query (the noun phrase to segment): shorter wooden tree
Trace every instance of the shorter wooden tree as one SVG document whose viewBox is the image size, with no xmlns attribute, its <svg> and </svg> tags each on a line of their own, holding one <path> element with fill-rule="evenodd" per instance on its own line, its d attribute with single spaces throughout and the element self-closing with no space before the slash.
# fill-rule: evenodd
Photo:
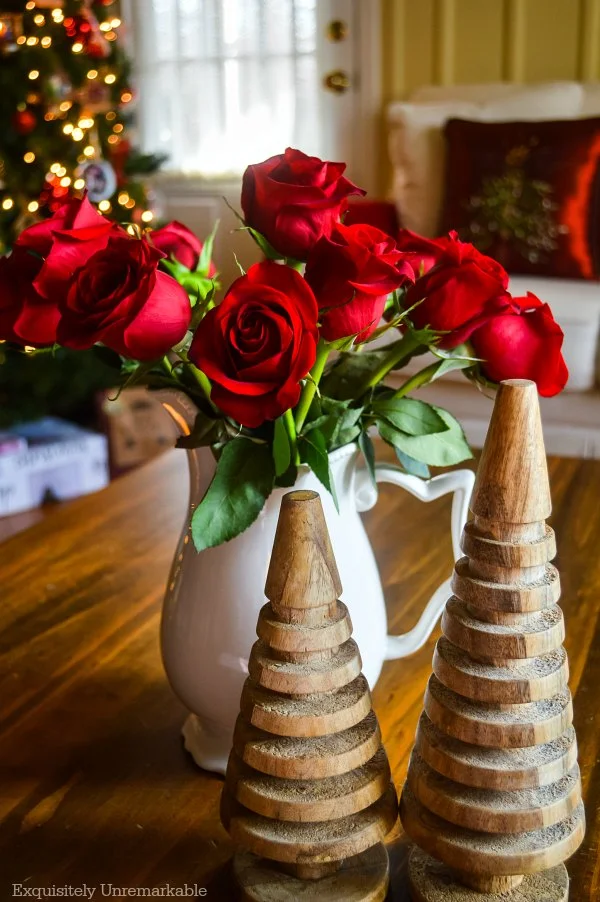
<svg viewBox="0 0 600 902">
<path fill-rule="evenodd" d="M 352 628 L 347 609 L 338 598 L 342 589 L 319 497 L 316 492 L 298 491 L 284 495 L 265 590 L 270 602 L 260 611 L 257 632 L 259 638 L 252 649 L 221 804 L 222 821 L 236 843 L 248 850 L 237 852 L 233 869 L 245 899 L 260 902 L 300 899 L 330 902 L 379 902 L 385 898 L 389 881 L 387 853 L 382 841 L 397 820 L 397 801 L 368 685 L 362 673 L 359 649 L 351 637 Z"/>
<path fill-rule="evenodd" d="M 415 902 L 565 902 L 568 896 L 568 875 L 562 862 L 576 850 L 584 835 L 584 818 L 565 649 L 563 615 L 557 604 L 560 593 L 559 573 L 549 562 L 555 555 L 554 533 L 544 522 L 552 510 L 536 386 L 524 380 L 510 380 L 500 386 L 471 501 L 473 519 L 465 528 L 461 545 L 466 556 L 457 562 L 453 579 L 454 594 L 447 603 L 442 622 L 443 636 L 438 642 L 400 809 L 403 827 L 419 848 L 410 855 L 409 875 Z"/>
</svg>

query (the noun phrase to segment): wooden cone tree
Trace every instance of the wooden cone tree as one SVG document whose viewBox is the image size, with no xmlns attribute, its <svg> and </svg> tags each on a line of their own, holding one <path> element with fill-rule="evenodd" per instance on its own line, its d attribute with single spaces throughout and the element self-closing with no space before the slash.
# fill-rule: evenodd
<svg viewBox="0 0 600 902">
<path fill-rule="evenodd" d="M 388 883 L 388 855 L 382 842 L 397 820 L 397 801 L 367 682 L 361 672 L 361 661 L 347 609 L 338 599 L 342 589 L 319 497 L 314 491 L 295 491 L 283 498 L 265 592 L 270 601 L 260 612 L 257 630 L 259 638 L 253 647 L 222 798 L 221 819 L 235 842 L 249 851 L 237 853 L 233 868 L 245 899 L 269 902 L 300 899 L 327 902 L 374 902 L 385 899 Z"/>
<path fill-rule="evenodd" d="M 419 848 L 411 853 L 409 873 L 413 898 L 419 902 L 543 902 L 564 902 L 568 896 L 568 875 L 562 862 L 576 850 L 584 835 L 584 818 L 565 649 L 563 615 L 557 604 L 560 593 L 559 574 L 549 561 L 555 556 L 554 532 L 544 522 L 552 510 L 536 386 L 525 380 L 511 380 L 500 385 L 471 501 L 473 520 L 466 525 L 461 544 L 466 556 L 456 563 L 452 592 L 442 619 L 443 636 L 438 642 L 400 808 L 403 827 Z"/>
</svg>

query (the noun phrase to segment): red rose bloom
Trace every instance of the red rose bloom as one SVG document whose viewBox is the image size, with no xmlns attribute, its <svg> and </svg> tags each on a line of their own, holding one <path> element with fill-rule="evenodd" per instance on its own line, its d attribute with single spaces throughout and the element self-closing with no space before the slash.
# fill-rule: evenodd
<svg viewBox="0 0 600 902">
<path fill-rule="evenodd" d="M 244 172 L 241 201 L 247 225 L 261 233 L 277 251 L 286 257 L 298 260 L 306 260 L 309 252 L 318 239 L 324 235 L 329 236 L 343 209 L 349 195 L 365 195 L 363 191 L 343 176 L 346 166 L 342 163 L 325 162 L 288 147 L 285 152 L 258 164 L 250 165 Z"/>
<path fill-rule="evenodd" d="M 357 342 L 365 341 L 376 328 L 382 316 L 387 296 L 405 282 L 413 277 L 413 268 L 402 260 L 402 254 L 391 237 L 373 226 L 362 224 L 347 226 L 339 223 L 334 228 L 330 237 L 323 236 L 315 245 L 308 258 L 305 277 L 315 294 L 321 313 L 321 333 L 326 340 L 331 341 L 357 334 Z"/>
<path fill-rule="evenodd" d="M 517 378 L 535 381 L 542 396 L 552 396 L 563 390 L 568 378 L 568 371 L 561 352 L 564 335 L 562 330 L 556 322 L 548 305 L 530 293 L 526 298 L 512 298 L 512 307 L 493 317 L 473 333 L 471 340 L 477 356 L 483 359 L 482 368 L 485 375 L 493 381 Z"/>
<path fill-rule="evenodd" d="M 43 264 L 43 260 L 16 245 L 10 257 L 0 258 L 0 339 L 35 346 L 52 345 L 56 340 L 56 331 L 59 318 L 59 312 L 55 302 L 40 296 L 33 286 L 35 280 Z"/>
<path fill-rule="evenodd" d="M 247 427 L 256 428 L 266 420 L 273 420 L 297 403 L 300 393 L 300 381 L 309 371 L 316 358 L 318 304 L 307 282 L 293 269 L 270 261 L 253 265 L 246 274 L 234 282 L 220 305 L 210 310 L 199 325 L 189 351 L 189 357 L 213 382 L 211 399 L 227 415 Z"/>
<path fill-rule="evenodd" d="M 75 272 L 59 305 L 61 314 L 57 332 L 59 342 L 67 347 L 78 349 L 88 348 L 98 341 L 125 356 L 140 360 L 151 360 L 162 356 L 184 337 L 191 318 L 191 306 L 186 292 L 173 278 L 157 269 L 162 252 L 150 246 L 146 240 L 131 239 L 127 234 L 117 234 L 110 237 L 105 247 L 92 255 L 88 261 Z"/>
<path fill-rule="evenodd" d="M 406 302 L 408 307 L 418 304 L 409 314 L 413 325 L 418 328 L 429 327 L 436 331 L 449 333 L 441 337 L 440 348 L 452 348 L 462 343 L 481 325 L 497 312 L 508 306 L 509 301 L 507 292 L 508 276 L 500 264 L 476 250 L 471 244 L 461 242 L 451 235 L 437 264 L 425 275 L 417 280 L 407 293 Z"/>
<path fill-rule="evenodd" d="M 101 216 L 87 199 L 73 199 L 61 206 L 53 216 L 24 230 L 18 238 L 11 256 L 0 261 L 0 337 L 21 343 L 36 346 L 52 344 L 56 339 L 56 332 L 59 316 L 58 301 L 64 294 L 75 269 L 84 264 L 95 251 L 106 246 L 109 236 L 121 232 L 118 226 Z"/>
<path fill-rule="evenodd" d="M 191 270 L 196 270 L 202 250 L 203 245 L 196 235 L 185 226 L 177 221 L 172 221 L 163 227 L 152 232 L 151 237 L 152 243 L 167 256 Z M 214 275 L 216 270 L 211 261 L 208 274 L 210 276 Z"/>
<path fill-rule="evenodd" d="M 72 276 L 77 269 L 87 263 L 88 259 L 97 251 L 105 248 L 111 235 L 127 235 L 119 226 L 100 215 L 85 196 L 83 199 L 75 198 L 66 203 L 50 218 L 34 225 L 23 232 L 16 241 L 17 246 L 25 248 L 46 259 L 33 284 L 37 292 L 43 297 L 57 304 L 67 292 Z"/>
</svg>

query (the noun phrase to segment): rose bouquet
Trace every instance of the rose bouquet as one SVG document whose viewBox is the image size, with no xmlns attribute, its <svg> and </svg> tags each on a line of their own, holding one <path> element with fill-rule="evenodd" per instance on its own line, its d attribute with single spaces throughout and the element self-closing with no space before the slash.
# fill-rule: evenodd
<svg viewBox="0 0 600 902">
<path fill-rule="evenodd" d="M 116 384 L 178 389 L 192 397 L 199 410 L 193 430 L 178 443 L 184 448 L 210 446 L 217 461 L 215 476 L 193 516 L 192 531 L 197 549 L 215 546 L 238 535 L 255 520 L 274 486 L 293 486 L 299 466 L 308 465 L 327 490 L 334 493 L 327 454 L 348 443 L 359 443 L 371 473 L 374 466 L 373 431 L 394 448 L 404 470 L 427 478 L 429 466 L 450 466 L 472 456 L 459 423 L 449 412 L 410 396 L 413 391 L 456 368 L 483 385 L 514 377 L 534 379 L 542 396 L 562 390 L 568 375 L 561 353 L 563 335 L 548 306 L 533 295 L 517 299 L 507 292 L 508 276 L 501 266 L 452 234 L 432 241 L 402 230 L 396 240 L 370 225 L 343 225 L 348 196 L 365 194 L 344 176 L 344 164 L 325 162 L 289 148 L 284 153 L 247 169 L 243 177 L 241 225 L 260 246 L 265 258 L 235 280 L 219 304 L 215 298 L 215 271 L 211 261 L 213 235 L 202 244 L 177 222 L 156 231 L 132 234 L 101 216 L 85 198 L 73 198 L 50 218 L 23 231 L 10 257 L 0 259 L 0 338 L 24 347 L 30 353 L 51 353 L 56 344 L 73 349 L 93 348 L 114 367 Z M 408 378 L 402 370 L 413 357 L 429 351 L 435 359 Z"/>
</svg>

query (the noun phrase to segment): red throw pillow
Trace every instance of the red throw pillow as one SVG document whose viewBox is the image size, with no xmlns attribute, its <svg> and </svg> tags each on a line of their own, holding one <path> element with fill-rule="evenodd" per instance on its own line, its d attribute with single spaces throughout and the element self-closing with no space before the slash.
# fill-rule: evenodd
<svg viewBox="0 0 600 902">
<path fill-rule="evenodd" d="M 600 279 L 600 118 L 574 120 L 527 122 L 484 123 L 454 119 L 448 122 L 445 129 L 447 148 L 446 193 L 441 232 L 457 229 L 461 238 L 498 260 L 509 272 L 587 279 Z"/>
</svg>

